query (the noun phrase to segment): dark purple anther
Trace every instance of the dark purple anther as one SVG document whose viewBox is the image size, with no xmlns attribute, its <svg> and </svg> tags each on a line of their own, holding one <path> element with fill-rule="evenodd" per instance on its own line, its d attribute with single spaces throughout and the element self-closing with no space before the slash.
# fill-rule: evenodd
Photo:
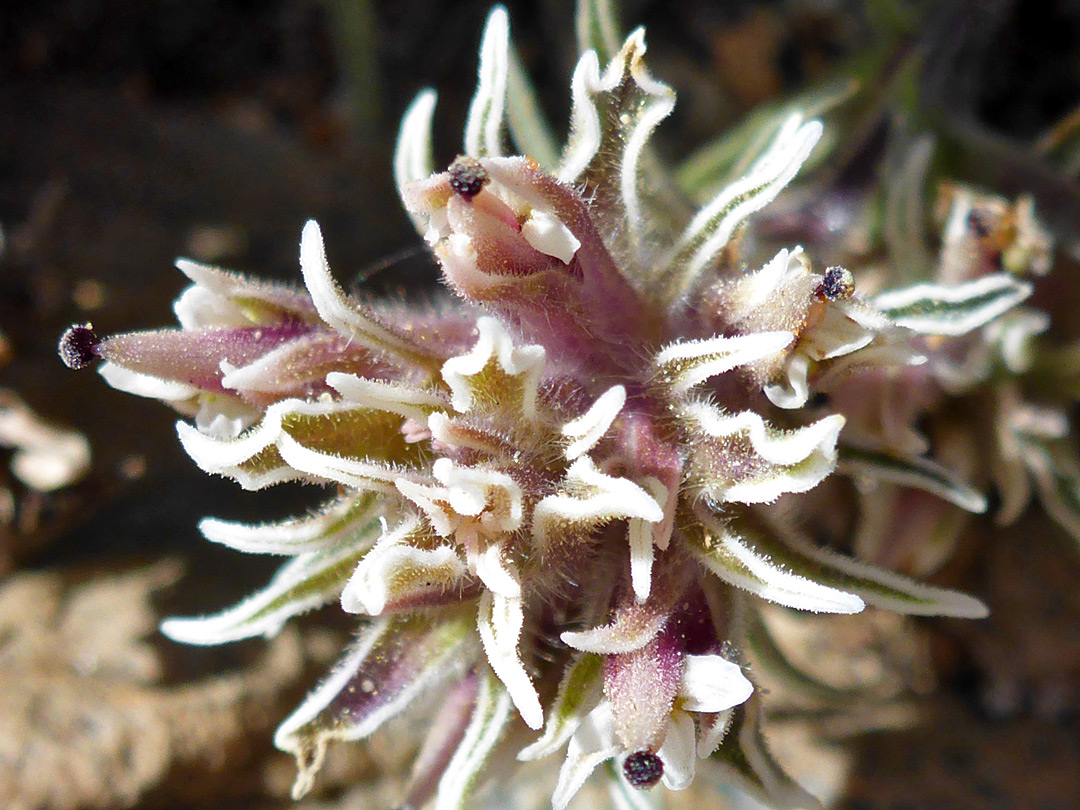
<svg viewBox="0 0 1080 810">
<path fill-rule="evenodd" d="M 477 195 L 490 180 L 489 176 L 485 168 L 476 159 L 465 156 L 458 156 L 449 168 L 450 185 L 454 192 L 466 199 L 471 199 Z"/>
<path fill-rule="evenodd" d="M 643 750 L 628 755 L 623 764 L 623 773 L 628 782 L 637 789 L 647 789 L 657 784 L 663 775 L 664 767 L 661 758 L 656 754 L 647 750 Z"/>
<path fill-rule="evenodd" d="M 87 323 L 73 325 L 66 330 L 60 340 L 58 350 L 61 359 L 70 369 L 81 369 L 91 364 L 98 356 L 97 351 L 100 341 L 91 324 Z"/>
<path fill-rule="evenodd" d="M 818 290 L 818 295 L 826 300 L 835 301 L 849 298 L 854 294 L 855 282 L 851 272 L 844 268 L 837 266 L 831 266 L 825 269 L 823 280 Z"/>
</svg>

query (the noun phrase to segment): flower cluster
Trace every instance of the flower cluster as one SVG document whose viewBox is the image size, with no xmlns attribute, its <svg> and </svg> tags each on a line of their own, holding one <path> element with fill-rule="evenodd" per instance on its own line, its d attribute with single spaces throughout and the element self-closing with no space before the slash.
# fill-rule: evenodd
<svg viewBox="0 0 1080 810">
<path fill-rule="evenodd" d="M 791 503 L 829 479 L 848 476 L 939 499 L 946 508 L 985 512 L 987 499 L 910 431 L 908 414 L 886 414 L 890 391 L 914 373 L 940 396 L 954 385 L 975 388 L 1018 357 L 1045 321 L 1020 305 L 1033 291 L 1021 273 L 991 265 L 944 280 L 866 294 L 857 274 L 841 267 L 816 268 L 802 247 L 784 248 L 758 268 L 746 268 L 748 222 L 792 181 L 822 135 L 822 123 L 792 114 L 742 176 L 693 211 L 650 149 L 650 135 L 674 105 L 674 92 L 647 72 L 643 31 L 617 42 L 605 3 L 584 3 L 579 11 L 584 50 L 573 76 L 570 142 L 556 150 L 510 44 L 506 11 L 497 8 L 488 19 L 462 156 L 443 172 L 431 165 L 430 127 L 436 95 L 423 91 L 404 116 L 393 165 L 403 201 L 457 299 L 423 306 L 347 296 L 331 275 L 318 225 L 304 227 L 300 251 L 303 291 L 180 260 L 191 285 L 174 306 L 181 328 L 95 339 L 87 327 L 73 327 L 62 345 L 74 365 L 100 357 L 104 378 L 116 388 L 163 400 L 194 421 L 178 423 L 180 441 L 199 467 L 253 490 L 296 479 L 328 487 L 336 494 L 316 513 L 279 523 L 253 526 L 206 518 L 199 527 L 206 538 L 239 550 L 290 557 L 266 588 L 216 616 L 166 621 L 162 631 L 181 642 L 215 644 L 277 632 L 290 617 L 334 601 L 359 618 L 359 636 L 333 672 L 279 728 L 274 742 L 298 758 L 297 797 L 309 790 L 330 740 L 361 740 L 425 695 L 441 695 L 403 804 L 464 807 L 494 752 L 512 747 L 523 762 L 565 752 L 552 803 L 562 810 L 598 767 L 620 806 L 646 807 L 651 786 L 685 789 L 700 766 L 720 769 L 731 782 L 779 806 L 804 806 L 813 800 L 783 774 L 762 742 L 749 627 L 757 599 L 804 611 L 850 614 L 871 605 L 908 614 L 980 617 L 987 611 L 975 598 L 920 583 L 822 547 Z M 1020 409 L 1003 446 L 1063 429 Z M 1022 464 L 1040 480 L 1039 442 L 1025 440 L 1002 456 L 1002 476 Z"/>
</svg>

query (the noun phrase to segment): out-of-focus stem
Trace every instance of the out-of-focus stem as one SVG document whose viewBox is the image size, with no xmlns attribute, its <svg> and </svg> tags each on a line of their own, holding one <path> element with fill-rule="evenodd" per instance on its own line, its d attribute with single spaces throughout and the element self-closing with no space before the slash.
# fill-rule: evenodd
<svg viewBox="0 0 1080 810">
<path fill-rule="evenodd" d="M 355 138 L 362 145 L 374 143 L 380 133 L 381 115 L 377 37 L 377 27 L 372 0 L 332 0 L 329 4 L 333 21 L 333 33 L 335 44 L 347 87 L 352 130 Z"/>
</svg>

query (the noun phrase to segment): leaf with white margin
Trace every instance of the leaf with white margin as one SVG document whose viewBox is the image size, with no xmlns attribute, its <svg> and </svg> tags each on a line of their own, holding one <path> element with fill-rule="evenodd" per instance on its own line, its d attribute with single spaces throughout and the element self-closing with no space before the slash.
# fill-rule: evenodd
<svg viewBox="0 0 1080 810">
<path fill-rule="evenodd" d="M 431 440 L 453 448 L 466 448 L 477 451 L 488 457 L 514 458 L 520 448 L 508 440 L 507 436 L 485 425 L 479 425 L 473 420 L 452 417 L 443 412 L 434 412 L 427 418 L 427 426 Z"/>
<path fill-rule="evenodd" d="M 583 52 L 571 80 L 572 103 L 570 135 L 557 176 L 560 181 L 574 185 L 585 198 L 595 200 L 593 210 L 602 219 L 600 230 L 609 234 L 629 231 L 631 238 L 637 238 L 639 230 L 651 220 L 643 214 L 640 194 L 641 172 L 639 164 L 652 131 L 673 109 L 676 97 L 671 88 L 651 76 L 644 65 L 645 44 L 643 28 L 633 31 L 601 75 L 598 54 L 594 51 Z"/>
<path fill-rule="evenodd" d="M 1022 374 L 1030 370 L 1038 353 L 1038 346 L 1034 339 L 1048 330 L 1051 325 L 1051 317 L 1044 311 L 1022 307 L 1001 318 L 989 326 L 985 335 L 987 341 L 997 345 L 1006 368 L 1014 374 Z"/>
<path fill-rule="evenodd" d="M 835 469 L 837 455 L 837 441 L 845 420 L 842 415 L 834 414 L 798 429 L 784 430 L 771 427 L 757 414 L 751 411 L 728 414 L 706 403 L 691 402 L 682 409 L 683 414 L 703 435 L 691 461 L 698 486 L 711 497 L 719 502 L 770 503 L 783 494 L 804 492 L 816 486 Z M 751 452 L 727 445 L 740 442 L 748 442 Z"/>
<path fill-rule="evenodd" d="M 595 401 L 585 414 L 565 424 L 562 429 L 563 436 L 571 440 L 564 452 L 566 458 L 571 461 L 588 452 L 603 438 L 619 414 L 626 401 L 625 386 L 617 385 L 610 388 Z"/>
<path fill-rule="evenodd" d="M 760 699 L 755 695 L 736 713 L 730 730 L 709 760 L 721 769 L 725 782 L 733 784 L 767 806 L 776 810 L 821 810 L 820 802 L 795 782 L 775 759 L 763 738 L 760 727 Z"/>
<path fill-rule="evenodd" d="M 935 138 L 927 132 L 917 136 L 897 139 L 883 162 L 882 183 L 882 204 L 880 210 L 880 233 L 886 249 L 889 265 L 899 270 L 902 279 L 921 278 L 938 271 L 937 259 L 931 257 L 924 233 L 924 222 L 926 218 L 928 174 L 935 147 Z"/>
<path fill-rule="evenodd" d="M 1040 501 L 1049 516 L 1076 541 L 1080 543 L 1080 474 L 1076 470 L 1070 457 L 1068 466 L 1058 464 L 1044 442 L 1028 438 L 1023 441 L 1022 450 L 1023 458 L 1035 481 Z"/>
<path fill-rule="evenodd" d="M 819 120 L 804 122 L 801 115 L 795 114 L 785 121 L 772 144 L 745 176 L 725 188 L 693 218 L 674 246 L 669 257 L 653 278 L 651 289 L 662 301 L 679 302 L 692 291 L 704 274 L 710 272 L 715 259 L 730 241 L 738 226 L 773 200 L 798 172 L 821 136 L 823 128 Z"/>
<path fill-rule="evenodd" d="M 614 4 L 609 0 L 579 0 L 576 5 L 575 26 L 578 53 L 583 54 L 589 51 L 595 51 L 601 64 L 606 64 L 617 55 L 620 42 L 620 28 L 616 19 Z"/>
<path fill-rule="evenodd" d="M 695 531 L 686 533 L 687 545 L 696 558 L 712 573 L 729 584 L 747 591 L 763 599 L 797 609 L 820 613 L 852 614 L 861 612 L 866 605 L 859 596 L 823 584 L 793 572 L 783 565 L 766 556 L 761 555 L 740 536 L 717 522 L 714 517 L 700 510 L 697 515 L 700 521 Z"/>
<path fill-rule="evenodd" d="M 545 349 L 539 345 L 516 346 L 506 328 L 496 318 L 485 316 L 477 320 L 478 341 L 468 353 L 448 359 L 442 366 L 442 376 L 451 390 L 453 408 L 462 414 L 476 407 L 509 409 L 530 420 L 536 415 L 537 392 L 545 361 Z"/>
<path fill-rule="evenodd" d="M 247 395 L 253 392 L 272 395 L 276 398 L 292 396 L 307 396 L 314 385 L 320 388 L 328 373 L 341 373 L 345 368 L 363 374 L 375 372 L 375 365 L 370 350 L 337 333 L 325 329 L 314 331 L 278 346 L 246 364 L 220 364 L 224 373 L 220 380 L 221 387 L 237 391 Z"/>
<path fill-rule="evenodd" d="M 235 465 L 226 465 L 210 470 L 202 466 L 198 459 L 193 458 L 198 466 L 205 472 L 211 472 L 236 481 L 244 490 L 255 491 L 282 483 L 294 481 L 321 482 L 325 480 L 319 476 L 309 474 L 297 469 L 282 459 L 276 447 L 271 446 L 254 454 L 249 458 Z M 183 423 L 178 423 L 177 427 L 183 444 L 184 431 L 195 433 L 195 429 Z"/>
<path fill-rule="evenodd" d="M 715 140 L 705 144 L 680 161 L 674 172 L 678 187 L 693 200 L 702 203 L 712 198 L 718 189 L 742 176 L 770 145 L 783 124 L 795 112 L 809 118 L 827 116 L 855 97 L 864 84 L 851 76 L 838 79 L 828 80 L 776 103 L 759 105 L 733 125 L 725 128 Z M 839 127 L 826 127 L 819 149 L 812 162 L 820 164 L 844 141 Z"/>
<path fill-rule="evenodd" d="M 432 121 L 437 98 L 435 91 L 429 88 L 420 92 L 409 105 L 400 123 L 393 160 L 393 176 L 400 195 L 406 184 L 420 181 L 431 175 L 435 169 L 432 148 Z M 418 232 L 422 235 L 426 229 L 426 222 L 417 214 L 409 213 Z"/>
<path fill-rule="evenodd" d="M 1033 290 L 1033 286 L 1006 273 L 994 273 L 957 285 L 918 284 L 907 288 L 884 292 L 870 299 L 871 304 L 894 323 L 924 335 L 960 336 L 985 325 L 1029 297 Z"/>
<path fill-rule="evenodd" d="M 960 477 L 947 468 L 929 459 L 910 455 L 875 450 L 848 445 L 840 445 L 837 472 L 853 476 L 860 476 L 922 490 L 942 498 L 966 511 L 977 514 L 986 513 L 988 502 L 985 495 L 964 482 Z"/>
<path fill-rule="evenodd" d="M 276 449 L 280 451 L 281 457 L 291 468 L 304 473 L 304 477 L 319 481 L 329 480 L 364 491 L 387 493 L 394 492 L 393 482 L 401 475 L 401 470 L 389 463 L 345 457 L 304 446 L 287 434 L 283 434 L 278 440 Z"/>
<path fill-rule="evenodd" d="M 617 756 L 622 749 L 615 738 L 615 725 L 610 703 L 606 699 L 601 701 L 586 717 L 570 740 L 565 761 L 560 769 L 557 785 L 552 797 L 553 810 L 565 810 L 570 801 L 598 765 Z"/>
<path fill-rule="evenodd" d="M 322 550 L 301 554 L 281 568 L 266 587 L 247 598 L 237 605 L 218 614 L 199 618 L 173 618 L 162 622 L 161 631 L 170 638 L 183 643 L 202 645 L 214 645 L 257 636 L 272 637 L 278 633 L 289 618 L 329 603 L 337 597 L 360 561 L 372 546 L 381 531 L 380 522 L 372 521 L 350 538 L 350 542 Z"/>
<path fill-rule="evenodd" d="M 318 314 L 309 296 L 303 291 L 288 285 L 250 278 L 242 274 L 181 258 L 175 261 L 175 267 L 192 281 L 193 285 L 185 290 L 173 305 L 178 321 L 186 331 L 231 326 L 248 326 L 296 320 L 310 324 L 318 323 Z"/>
<path fill-rule="evenodd" d="M 506 104 L 505 116 L 511 137 L 519 152 L 532 158 L 548 171 L 554 171 L 559 159 L 559 147 L 550 125 L 541 107 L 535 91 L 516 50 L 511 43 L 509 47 Z"/>
<path fill-rule="evenodd" d="M 243 552 L 266 554 L 294 555 L 321 550 L 342 542 L 348 542 L 356 534 L 366 534 L 382 510 L 372 493 L 352 493 L 321 506 L 317 511 L 302 518 L 292 518 L 285 521 L 256 525 L 204 517 L 197 527 L 206 539 Z"/>
<path fill-rule="evenodd" d="M 608 655 L 629 653 L 640 649 L 653 640 L 669 618 L 669 612 L 653 609 L 647 605 L 636 604 L 632 607 L 618 611 L 615 616 L 608 624 L 581 631 L 564 631 L 559 638 L 568 646 L 579 651 Z"/>
<path fill-rule="evenodd" d="M 506 598 L 486 590 L 480 598 L 477 622 L 477 627 L 486 654 L 491 667 L 505 686 L 524 721 L 530 728 L 539 729 L 543 723 L 543 712 L 537 692 L 520 658 L 518 647 L 524 622 L 524 617 L 521 599 Z"/>
<path fill-rule="evenodd" d="M 758 516 L 742 514 L 737 524 L 744 543 L 758 556 L 790 571 L 795 571 L 817 583 L 847 592 L 876 607 L 907 615 L 945 616 L 959 618 L 984 618 L 989 614 L 986 606 L 978 599 L 959 592 L 930 586 L 809 543 L 790 529 L 768 525 Z M 783 532 L 783 541 L 778 535 Z"/>
<path fill-rule="evenodd" d="M 426 368 L 432 369 L 436 361 L 432 356 L 376 320 L 372 313 L 346 298 L 330 271 L 320 228 L 314 220 L 310 220 L 304 225 L 300 249 L 300 261 L 302 274 L 313 303 L 323 321 L 342 335 L 354 339 L 376 353 Z"/>
<path fill-rule="evenodd" d="M 433 810 L 459 810 L 471 806 L 469 799 L 482 769 L 499 742 L 507 725 L 511 719 L 513 704 L 507 691 L 487 668 L 481 668 L 475 708 L 462 740 L 439 782 Z"/>
<path fill-rule="evenodd" d="M 443 399 L 430 392 L 398 383 L 370 379 L 351 374 L 331 372 L 325 378 L 328 385 L 338 391 L 348 404 L 394 413 L 406 418 L 422 422 L 435 411 L 445 409 L 447 404 Z"/>
<path fill-rule="evenodd" d="M 770 331 L 730 337 L 715 337 L 710 339 L 675 342 L 662 349 L 653 360 L 654 369 L 659 379 L 668 385 L 676 396 L 682 395 L 694 386 L 708 379 L 738 367 L 771 357 L 781 352 L 791 344 L 795 337 L 793 333 L 786 331 Z"/>
<path fill-rule="evenodd" d="M 519 752 L 516 758 L 520 761 L 530 761 L 547 756 L 562 748 L 573 735 L 587 715 L 595 706 L 602 695 L 602 680 L 603 658 L 598 654 L 585 653 L 577 656 L 564 670 L 556 698 L 548 710 L 543 733 L 537 740 Z"/>
<path fill-rule="evenodd" d="M 509 23 L 506 8 L 497 5 L 490 13 L 485 26 L 481 45 L 477 88 L 470 107 L 466 124 L 464 144 L 465 154 L 474 158 L 503 156 L 503 143 L 504 113 L 506 101 L 509 55 Z"/>
<path fill-rule="evenodd" d="M 297 757 L 298 774 L 291 793 L 298 800 L 311 789 L 315 775 L 321 767 L 328 743 L 333 740 L 351 741 L 368 737 L 388 720 L 403 711 L 415 698 L 441 683 L 463 675 L 479 655 L 468 611 L 462 610 L 454 614 L 442 614 L 437 618 L 420 615 L 396 615 L 375 620 L 363 629 L 355 645 L 329 676 L 276 731 L 273 744 L 280 750 L 293 753 Z"/>
<path fill-rule="evenodd" d="M 342 608 L 347 612 L 380 615 L 389 604 L 396 607 L 420 604 L 449 590 L 455 590 L 468 571 L 454 547 L 421 548 L 414 544 L 431 540 L 431 530 L 416 516 L 404 521 L 392 531 L 384 533 L 368 554 L 360 561 L 341 594 Z"/>
<path fill-rule="evenodd" d="M 419 449 L 407 443 L 400 430 L 401 416 L 392 412 L 328 400 L 314 401 L 288 399 L 271 405 L 266 411 L 261 422 L 234 439 L 219 439 L 205 434 L 184 422 L 176 424 L 182 447 L 203 471 L 236 477 L 236 469 L 262 456 L 274 468 L 274 456 L 297 472 L 350 484 L 356 482 L 343 478 L 334 471 L 351 459 L 362 460 L 370 469 L 369 476 L 376 480 L 388 481 L 392 473 L 385 463 L 403 463 L 416 458 Z"/>
<path fill-rule="evenodd" d="M 553 534 L 561 528 L 582 529 L 594 527 L 618 519 L 638 518 L 655 524 L 664 519 L 663 506 L 640 486 L 626 478 L 607 475 L 599 471 L 590 457 L 582 456 L 572 463 L 560 485 L 560 492 L 544 497 L 533 509 L 533 535 L 542 548 L 550 545 Z"/>
</svg>

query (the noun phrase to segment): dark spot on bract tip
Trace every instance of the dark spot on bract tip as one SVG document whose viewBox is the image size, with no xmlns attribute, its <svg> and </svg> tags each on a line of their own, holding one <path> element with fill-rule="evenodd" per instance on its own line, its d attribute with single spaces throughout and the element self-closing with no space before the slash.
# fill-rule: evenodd
<svg viewBox="0 0 1080 810">
<path fill-rule="evenodd" d="M 822 298 L 832 301 L 848 299 L 855 293 L 855 282 L 851 273 L 845 268 L 837 266 L 831 266 L 825 269 L 823 279 L 818 290 L 818 295 Z"/>
<path fill-rule="evenodd" d="M 58 353 L 65 365 L 72 369 L 81 369 L 86 367 L 98 358 L 97 349 L 101 341 L 90 323 L 72 325 L 63 333 L 58 346 Z"/>
<path fill-rule="evenodd" d="M 471 199 L 477 195 L 490 180 L 489 176 L 485 168 L 476 159 L 465 156 L 458 156 L 449 168 L 450 185 L 454 192 L 466 199 Z"/>
<path fill-rule="evenodd" d="M 664 772 L 663 762 L 658 755 L 647 750 L 643 750 L 628 755 L 623 764 L 623 773 L 628 782 L 636 788 L 641 789 L 650 788 L 659 782 Z"/>
</svg>

